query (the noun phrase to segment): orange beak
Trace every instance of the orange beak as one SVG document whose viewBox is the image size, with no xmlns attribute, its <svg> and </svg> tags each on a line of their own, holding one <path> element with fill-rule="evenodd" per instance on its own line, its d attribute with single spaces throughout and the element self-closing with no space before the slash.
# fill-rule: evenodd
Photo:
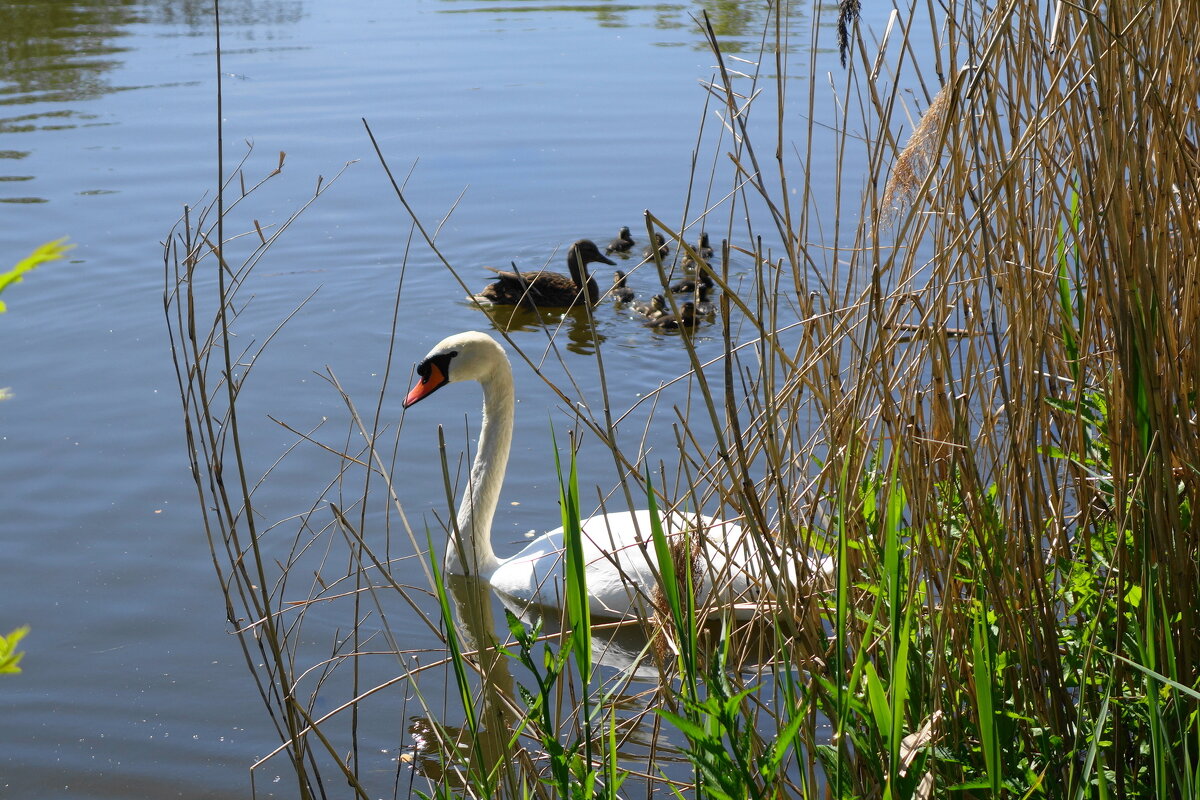
<svg viewBox="0 0 1200 800">
<path fill-rule="evenodd" d="M 407 408 L 424 398 L 448 382 L 445 375 L 435 362 L 430 361 L 428 364 L 429 372 L 414 385 L 408 394 L 402 406 Z"/>
</svg>

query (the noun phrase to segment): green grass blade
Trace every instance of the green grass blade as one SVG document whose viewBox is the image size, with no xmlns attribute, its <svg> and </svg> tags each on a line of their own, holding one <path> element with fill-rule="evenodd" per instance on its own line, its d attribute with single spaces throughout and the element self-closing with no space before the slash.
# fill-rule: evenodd
<svg viewBox="0 0 1200 800">
<path fill-rule="evenodd" d="M 30 255 L 20 261 L 11 269 L 0 274 L 0 294 L 10 285 L 22 282 L 24 275 L 42 264 L 62 259 L 75 245 L 65 245 L 66 237 L 40 245 Z M 6 305 L 0 300 L 0 313 L 6 312 Z"/>
<path fill-rule="evenodd" d="M 995 677 L 994 662 L 988 618 L 985 602 L 986 595 L 981 588 L 972 629 L 972 646 L 974 686 L 978 717 L 979 734 L 988 776 L 988 784 L 994 797 L 998 797 L 1001 785 L 1000 744 L 996 722 L 993 683 Z"/>
<path fill-rule="evenodd" d="M 564 554 L 564 578 L 566 597 L 566 613 L 571 632 L 571 646 L 585 686 L 590 683 L 592 674 L 590 606 L 586 575 L 586 565 L 583 554 L 581 519 L 577 477 L 577 460 L 572 446 L 568 477 L 564 484 L 558 448 L 555 440 L 554 445 L 556 473 L 559 477 L 559 497 L 563 532 Z"/>
<path fill-rule="evenodd" d="M 1088 791 L 1093 772 L 1100 741 L 1103 736 L 1104 729 L 1108 719 L 1109 705 L 1115 676 L 1110 672 L 1107 688 L 1096 717 L 1089 740 L 1089 744 L 1080 773 L 1076 782 L 1074 800 L 1083 800 Z M 1097 779 L 1102 788 L 1106 783 L 1106 778 L 1101 774 Z"/>
<path fill-rule="evenodd" d="M 647 499 L 651 529 L 651 536 L 659 569 L 662 593 L 669 609 L 680 647 L 681 673 L 688 691 L 686 696 L 696 698 L 697 670 L 695 600 L 692 575 L 689 568 L 682 577 L 676 572 L 670 546 L 661 521 L 650 475 L 647 470 L 646 479 Z M 690 565 L 690 557 L 684 561 Z"/>
</svg>

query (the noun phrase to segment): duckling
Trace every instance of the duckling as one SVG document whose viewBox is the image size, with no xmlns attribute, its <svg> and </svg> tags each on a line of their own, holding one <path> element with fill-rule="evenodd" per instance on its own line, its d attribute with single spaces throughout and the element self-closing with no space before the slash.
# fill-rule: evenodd
<svg viewBox="0 0 1200 800">
<path fill-rule="evenodd" d="M 622 226 L 616 238 L 615 238 L 608 244 L 605 250 L 606 254 L 623 253 L 627 253 L 634 247 L 635 241 L 632 237 L 628 226 Z"/>
<path fill-rule="evenodd" d="M 710 291 L 714 284 L 713 280 L 707 269 L 701 268 L 698 273 L 696 278 L 686 278 L 677 282 L 669 287 L 671 292 L 676 293 L 699 293 L 701 301 L 707 299 L 707 293 Z"/>
<path fill-rule="evenodd" d="M 702 232 L 699 240 L 695 249 L 700 260 L 699 264 L 694 260 L 690 254 L 685 254 L 681 264 L 684 269 L 690 271 L 706 264 L 714 256 L 714 251 L 710 244 L 709 236 L 706 232 Z"/>
<path fill-rule="evenodd" d="M 665 313 L 660 316 L 650 320 L 645 324 L 649 327 L 661 330 L 668 330 L 689 329 L 695 326 L 697 322 L 695 304 L 689 301 L 684 303 L 681 307 L 678 314 Z"/>
<path fill-rule="evenodd" d="M 717 303 L 709 298 L 708 289 L 697 293 L 695 300 L 695 314 L 699 317 L 703 317 L 712 319 L 717 312 Z"/>
<path fill-rule="evenodd" d="M 656 294 L 647 302 L 633 303 L 633 309 L 640 314 L 652 320 L 662 316 L 666 313 L 666 301 L 664 295 L 660 294 Z"/>
<path fill-rule="evenodd" d="M 634 291 L 626 286 L 626 272 L 617 269 L 614 273 L 614 281 L 611 293 L 615 300 L 619 303 L 629 303 L 634 299 L 635 295 Z"/>
<path fill-rule="evenodd" d="M 657 251 L 660 259 L 668 256 L 669 252 L 669 248 L 663 235 L 656 232 L 655 237 L 657 245 Z M 644 258 L 652 260 L 655 256 L 656 245 L 648 245 L 643 251 Z"/>
<path fill-rule="evenodd" d="M 519 305 L 535 308 L 566 307 L 576 302 L 582 291 L 586 292 L 586 301 L 591 304 L 598 302 L 600 295 L 595 279 L 588 273 L 587 264 L 598 261 L 612 266 L 616 263 L 602 255 L 593 241 L 584 239 L 573 243 L 567 253 L 567 263 L 570 277 L 555 273 L 540 271 L 509 271 L 487 268 L 497 274 L 498 279 L 473 297 L 477 302 L 495 305 Z"/>
</svg>

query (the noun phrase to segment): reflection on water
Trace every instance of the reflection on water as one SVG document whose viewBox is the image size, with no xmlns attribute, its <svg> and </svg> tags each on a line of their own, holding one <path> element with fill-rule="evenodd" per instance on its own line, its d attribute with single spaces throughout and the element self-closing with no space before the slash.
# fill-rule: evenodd
<svg viewBox="0 0 1200 800">
<path fill-rule="evenodd" d="M 117 44 L 125 34 L 123 27 L 136 19 L 133 0 L 115 3 L 96 0 L 89 2 L 63 3 L 46 0 L 39 2 L 7 3 L 0 6 L 0 106 L 21 107 L 23 113 L 0 116 L 0 135 L 67 129 L 92 121 L 94 116 L 79 111 L 73 104 L 98 97 L 112 90 L 106 75 L 122 62 L 116 57 L 126 49 Z M 8 164 L 28 157 L 30 150 L 1 150 L 0 180 L 18 186 L 36 176 L 9 173 Z M 2 193 L 0 202 L 23 204 L 46 202 L 45 198 Z M 45 104 L 41 110 L 26 110 L 37 104 Z"/>
<path fill-rule="evenodd" d="M 446 590 L 456 619 L 446 623 L 455 625 L 461 652 L 470 654 L 466 658 L 475 668 L 483 684 L 476 713 L 476 734 L 473 741 L 467 728 L 442 727 L 443 733 L 452 733 L 461 753 L 471 753 L 470 760 L 479 759 L 479 774 L 501 774 L 508 771 L 499 768 L 509 753 L 508 744 L 519 721 L 513 711 L 517 704 L 508 658 L 500 649 L 492 626 L 489 588 L 485 581 L 473 576 L 446 575 Z M 436 739 L 427 718 L 413 718 L 410 722 L 410 733 L 413 737 L 418 760 L 414 766 L 427 776 L 439 781 L 449 781 L 461 789 L 467 785 L 461 775 L 441 773 L 445 760 L 435 753 Z"/>
<path fill-rule="evenodd" d="M 491 589 L 485 581 L 469 576 L 447 575 L 446 584 L 460 646 L 482 683 L 474 701 L 477 724 L 474 737 L 469 727 L 433 723 L 427 715 L 410 716 L 408 730 L 412 743 L 412 768 L 432 781 L 461 789 L 470 786 L 464 773 L 447 769 L 447 765 L 467 763 L 465 769 L 474 773 L 477 765 L 500 780 L 512 779 L 518 771 L 505 767 L 505 761 L 514 758 L 541 760 L 542 756 L 530 750 L 536 748 L 535 737 L 524 739 L 522 748 L 512 748 L 514 731 L 525 729 L 520 714 L 532 712 L 524 692 L 518 692 L 510 666 L 517 661 L 500 648 L 500 639 L 509 640 L 508 631 L 493 628 Z M 622 758 L 643 760 L 652 751 L 658 766 L 686 762 L 683 753 L 664 736 L 649 709 L 656 705 L 664 685 L 658 659 L 651 649 L 649 632 L 638 623 L 600 625 L 593 628 L 592 653 L 595 664 L 608 670 L 616 685 L 608 685 L 608 700 L 618 712 Z M 527 607 L 512 605 L 507 607 L 528 627 L 538 626 L 549 647 L 561 649 L 560 631 L 552 614 L 541 618 Z M 519 787 L 513 786 L 505 796 L 520 796 Z M 516 646 L 509 642 L 506 649 L 515 654 Z M 536 694 L 530 682 L 525 688 Z"/>
<path fill-rule="evenodd" d="M 90 98 L 111 90 L 103 76 L 121 61 L 112 57 L 125 51 L 116 42 L 126 34 L 123 27 L 136 20 L 134 0 L 95 0 L 67 3 L 42 0 L 42 2 L 7 3 L 0 7 L 0 78 L 5 84 L 0 104 L 8 105 L 75 100 Z"/>
<path fill-rule="evenodd" d="M 694 0 L 690 3 L 620 4 L 600 4 L 592 2 L 565 3 L 560 0 L 514 4 L 481 2 L 477 0 L 443 0 L 442 14 L 481 14 L 498 21 L 511 16 L 568 12 L 590 16 L 600 27 L 617 28 L 645 25 L 640 16 L 649 11 L 653 16 L 652 26 L 658 30 L 694 29 L 703 19 L 706 14 L 726 53 L 758 52 L 763 30 L 771 4 L 746 2 L 742 0 Z M 798 34 L 802 32 L 798 23 L 807 19 L 799 3 L 787 7 L 788 27 Z M 708 45 L 702 38 L 687 45 L 696 50 L 708 51 Z M 797 35 L 795 48 L 807 47 L 808 38 Z M 676 41 L 658 43 L 664 46 L 680 46 L 685 43 Z"/>
<path fill-rule="evenodd" d="M 562 341 L 561 337 L 566 336 L 566 347 L 570 352 L 580 355 L 593 355 L 597 344 L 601 344 L 608 338 L 595 327 L 593 315 L 587 308 L 580 307 L 569 309 L 533 310 L 518 306 L 495 305 L 491 306 L 478 306 L 479 310 L 488 318 L 493 328 L 502 333 L 510 333 L 522 331 L 532 331 L 544 328 L 552 332 L 556 341 Z M 478 307 L 473 303 L 467 303 L 472 307 Z"/>
<path fill-rule="evenodd" d="M 592 628 L 591 653 L 593 664 L 635 679 L 657 683 L 664 672 L 663 651 L 652 648 L 653 631 L 639 620 L 634 619 L 621 622 L 596 623 Z M 540 626 L 543 636 L 558 637 L 563 631 L 558 616 L 539 607 L 497 594 L 497 598 L 519 620 L 528 627 Z"/>
<path fill-rule="evenodd" d="M 445 576 L 460 648 L 478 681 L 472 692 L 476 725 L 448 725 L 425 714 L 409 716 L 410 755 L 405 758 L 419 774 L 436 783 L 463 790 L 472 786 L 466 775 L 481 769 L 498 780 L 512 780 L 519 771 L 506 761 L 521 759 L 525 767 L 544 763 L 546 756 L 538 747 L 540 712 L 533 709 L 539 692 L 566 692 L 576 698 L 578 674 L 566 673 L 542 687 L 550 673 L 532 676 L 517 661 L 518 648 L 503 623 L 494 622 L 491 587 L 478 577 Z M 672 649 L 653 615 L 647 623 L 637 620 L 599 624 L 592 627 L 591 652 L 596 672 L 590 696 L 604 699 L 607 720 L 593 735 L 607 735 L 607 724 L 616 725 L 620 763 L 639 774 L 650 764 L 648 773 L 686 779 L 688 762 L 683 739 L 671 726 L 661 726 L 656 709 L 678 710 L 679 686 Z M 805 599 L 793 613 L 778 612 L 724 627 L 715 617 L 706 617 L 698 629 L 699 669 L 706 674 L 714 666 L 709 660 L 723 656 L 730 660 L 722 662 L 739 688 L 770 685 L 782 626 L 804 643 L 800 650 L 814 660 L 824 654 L 824 631 L 818 620 L 813 596 Z M 529 630 L 537 630 L 542 642 L 532 654 L 534 663 L 550 664 L 540 653 L 541 646 L 561 654 L 566 646 L 558 611 L 533 607 L 496 597 Z M 567 742 L 583 734 L 576 720 L 556 720 L 556 735 Z M 764 714 L 757 726 L 768 737 L 778 721 Z M 791 669 L 809 669 L 815 660 L 792 663 Z M 516 731 L 524 731 L 520 747 L 512 747 Z M 518 787 L 511 787 L 506 796 L 519 796 Z M 538 773 L 536 765 L 527 774 Z"/>
<path fill-rule="evenodd" d="M 307 13 L 305 3 L 300 0 L 221 0 L 220 7 L 222 25 L 262 27 L 260 34 L 270 36 L 271 28 L 299 22 Z M 212 33 L 213 0 L 152 0 L 142 10 L 144 21 L 166 25 L 184 25 L 195 30 L 195 34 L 208 36 Z"/>
<path fill-rule="evenodd" d="M 109 76 L 123 64 L 124 42 L 135 24 L 182 24 L 194 28 L 197 35 L 212 36 L 212 0 L 80 0 L 68 3 L 57 0 L 28 0 L 0 4 L 0 106 L 22 107 L 22 114 L 0 115 L 0 136 L 70 129 L 87 125 L 110 124 L 81 109 L 81 104 L 113 92 L 136 88 L 112 84 Z M 260 29 L 260 35 L 282 25 L 296 22 L 304 16 L 304 4 L 293 0 L 266 2 L 251 0 L 227 0 L 221 4 L 222 20 L 227 26 Z M 27 174 L 10 174 L 4 161 L 0 161 L 0 182 L 18 183 L 36 178 Z M 44 203 L 44 198 L 0 193 L 0 203 Z M 22 160 L 32 154 L 29 150 L 0 149 L 0 160 Z"/>
</svg>

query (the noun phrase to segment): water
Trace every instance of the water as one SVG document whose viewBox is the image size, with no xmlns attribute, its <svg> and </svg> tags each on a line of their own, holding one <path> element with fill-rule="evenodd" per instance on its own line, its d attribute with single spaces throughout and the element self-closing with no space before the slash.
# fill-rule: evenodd
<svg viewBox="0 0 1200 800">
<path fill-rule="evenodd" d="M 0 678 L 0 795 L 7 797 L 245 797 L 250 763 L 278 746 L 225 619 L 185 458 L 179 403 L 162 317 L 162 240 L 184 206 L 210 198 L 215 177 L 213 37 L 208 2 L 8 2 L 0 11 L 0 264 L 12 264 L 39 243 L 66 235 L 76 245 L 67 262 L 47 265 L 4 294 L 10 312 L 0 317 L 0 384 L 13 392 L 0 406 L 0 477 L 7 500 L 0 523 L 4 576 L 0 629 L 30 624 L 23 675 Z M 470 0 L 410 2 L 245 2 L 224 3 L 224 109 L 227 156 L 233 164 L 253 142 L 246 173 L 264 176 L 286 150 L 286 169 L 235 219 L 276 225 L 306 200 L 318 180 L 357 160 L 256 269 L 253 305 L 240 324 L 247 338 L 259 338 L 314 289 L 318 292 L 271 347 L 247 392 L 244 430 L 260 471 L 292 436 L 267 419 L 266 413 L 306 431 L 324 417 L 345 418 L 337 397 L 315 374 L 329 365 L 358 402 L 372 406 L 385 362 L 395 290 L 409 223 L 384 177 L 360 119 L 366 118 L 398 176 L 413 171 L 405 192 L 430 227 L 456 206 L 437 242 L 471 283 L 483 286 L 483 264 L 536 266 L 580 236 L 606 242 L 625 224 L 644 242 L 643 208 L 678 223 L 700 121 L 705 119 L 706 158 L 729 149 L 703 100 L 714 62 L 691 18 L 701 3 L 493 3 Z M 548 422 L 557 404 L 550 392 L 518 364 L 520 402 L 510 476 L 495 527 L 500 552 L 527 530 L 557 524 Z M 417 247 L 408 258 L 396 357 L 405 382 L 409 364 L 449 332 L 488 325 L 429 251 Z M 463 388 L 435 409 L 415 408 L 401 436 L 400 480 L 408 512 L 418 519 L 442 505 L 434 429 L 444 423 L 452 449 L 462 447 L 464 419 L 477 426 L 478 394 Z M 610 369 L 609 391 L 623 406 L 687 367 L 679 343 L 606 306 L 596 315 Z M 262 504 L 282 517 L 303 509 L 331 476 L 327 457 L 302 447 L 263 489 Z M 710 3 L 714 23 L 732 51 L 751 52 L 764 17 L 756 3 Z M 281 760 L 256 775 L 259 794 L 288 797 L 294 787 Z M 568 369 L 594 382 L 591 356 L 568 352 Z M 611 485 L 613 467 L 584 469 L 584 485 Z M 791 22 L 801 50 L 807 46 L 809 19 L 798 11 Z M 403 386 L 392 386 L 384 406 L 397 419 Z M 670 430 L 651 436 L 670 463 Z M 532 345 L 545 335 L 531 328 L 515 334 Z M 433 646 L 429 633 L 414 630 L 417 645 Z"/>
</svg>

